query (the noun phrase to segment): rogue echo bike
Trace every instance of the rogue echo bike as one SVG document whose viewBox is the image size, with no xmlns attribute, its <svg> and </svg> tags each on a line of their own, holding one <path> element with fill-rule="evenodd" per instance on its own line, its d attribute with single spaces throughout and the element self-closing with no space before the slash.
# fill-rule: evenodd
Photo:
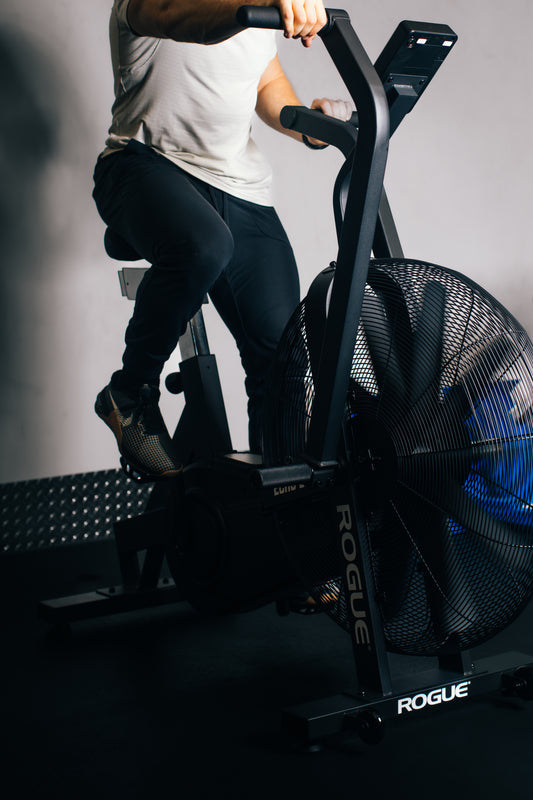
<svg viewBox="0 0 533 800">
<path fill-rule="evenodd" d="M 456 43 L 457 35 L 446 25 L 402 21 L 373 67 L 344 10 L 328 10 L 328 21 L 320 35 L 358 110 L 346 123 L 302 107 L 286 107 L 281 114 L 282 125 L 336 146 L 346 157 L 333 188 L 338 245 L 337 259 L 317 277 L 288 324 L 277 352 L 265 416 L 263 456 L 233 451 L 214 355 L 209 350 L 201 310 L 180 342 L 180 370 L 166 380 L 169 390 L 184 393 L 185 406 L 174 436 L 185 467 L 181 486 L 171 481 L 155 483 L 144 514 L 114 525 L 124 585 L 79 596 L 42 602 L 41 613 L 56 623 L 183 599 L 205 612 L 232 613 L 275 602 L 280 613 L 323 611 L 345 630 L 352 643 L 355 665 L 354 687 L 342 694 L 285 710 L 282 723 L 288 732 L 308 745 L 348 729 L 357 730 L 366 741 L 379 741 L 385 720 L 424 708 L 435 709 L 473 695 L 501 691 L 530 699 L 533 695 L 533 656 L 509 653 L 473 662 L 469 650 L 507 627 L 527 605 L 533 589 L 533 347 L 523 327 L 491 296 L 471 280 L 452 270 L 404 258 L 383 185 L 390 136 L 416 103 Z M 243 6 L 237 14 L 241 26 L 281 28 L 278 9 Z M 434 656 L 434 667 L 416 675 L 392 669 L 390 654 Z M 124 293 L 133 298 L 141 270 L 125 267 L 120 272 Z M 108 233 L 105 241 L 110 256 L 135 259 Z M 173 579 L 160 577 L 165 556 Z M 133 479 L 145 478 L 126 464 L 122 465 Z"/>
</svg>

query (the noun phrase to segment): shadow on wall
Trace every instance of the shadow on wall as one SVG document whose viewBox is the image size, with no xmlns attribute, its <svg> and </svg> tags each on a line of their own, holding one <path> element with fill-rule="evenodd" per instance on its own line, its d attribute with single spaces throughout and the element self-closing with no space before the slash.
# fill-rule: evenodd
<svg viewBox="0 0 533 800">
<path fill-rule="evenodd" d="M 83 113 L 62 64 L 60 51 L 46 50 L 28 34 L 4 25 L 0 33 L 0 230 L 0 364 L 2 379 L 0 394 L 0 469 L 2 480 L 28 462 L 38 462 L 39 431 L 43 385 L 49 374 L 54 316 L 58 310 L 51 301 L 54 274 L 61 265 L 66 248 L 72 247 L 76 224 L 76 196 L 73 192 L 84 136 Z"/>
<path fill-rule="evenodd" d="M 57 144 L 52 105 L 50 104 L 51 88 L 50 73 L 40 54 L 32 53 L 32 48 L 18 36 L 2 31 L 0 35 L 0 103 L 4 113 L 0 118 L 0 136 L 3 178 L 0 188 L 0 227 L 4 252 L 17 248 L 24 241 L 31 222 L 31 211 L 35 201 L 35 183 L 47 160 L 54 154 Z"/>
<path fill-rule="evenodd" d="M 13 359 L 17 359 L 17 348 L 13 336 L 23 312 L 12 290 L 13 285 L 39 266 L 39 242 L 43 233 L 40 187 L 46 167 L 57 151 L 58 145 L 57 123 L 54 105 L 54 69 L 37 49 L 19 33 L 3 29 L 0 34 L 0 106 L 3 112 L 0 118 L 0 161 L 2 178 L 0 184 L 0 284 L 0 360 L 4 376 L 13 374 Z"/>
</svg>

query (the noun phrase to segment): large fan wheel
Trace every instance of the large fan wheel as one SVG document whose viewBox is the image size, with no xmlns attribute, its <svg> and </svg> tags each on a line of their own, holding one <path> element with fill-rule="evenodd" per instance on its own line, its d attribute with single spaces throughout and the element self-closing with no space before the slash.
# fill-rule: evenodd
<svg viewBox="0 0 533 800">
<path fill-rule="evenodd" d="M 453 271 L 422 262 L 399 260 L 372 261 L 354 350 L 345 417 L 343 451 L 351 464 L 372 560 L 373 577 L 388 648 L 396 652 L 429 655 L 467 649 L 493 637 L 519 614 L 533 593 L 533 347 L 524 329 L 496 300 L 475 283 Z M 313 370 L 317 363 L 316 331 L 310 331 L 309 309 L 304 301 L 296 311 L 282 339 L 275 367 L 265 430 L 266 463 L 287 463 L 304 453 L 314 396 Z M 311 588 L 315 601 L 343 627 L 348 629 L 347 605 L 341 581 L 333 574 L 325 582 L 323 561 L 314 550 L 313 558 L 297 565 Z"/>
</svg>

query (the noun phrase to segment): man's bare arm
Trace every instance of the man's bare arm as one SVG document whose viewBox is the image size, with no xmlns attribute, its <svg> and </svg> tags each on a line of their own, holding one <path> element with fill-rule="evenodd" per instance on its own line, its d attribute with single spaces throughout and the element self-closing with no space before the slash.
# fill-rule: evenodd
<svg viewBox="0 0 533 800">
<path fill-rule="evenodd" d="M 322 0 L 130 0 L 128 8 L 128 19 L 131 27 L 138 35 L 172 39 L 179 41 L 212 44 L 225 40 L 242 30 L 235 20 L 237 9 L 244 4 L 260 6 L 274 6 L 280 9 L 284 25 L 284 30 L 287 37 L 300 38 L 307 47 L 327 21 Z"/>
<path fill-rule="evenodd" d="M 300 133 L 282 127 L 280 121 L 280 112 L 284 105 L 302 105 L 284 71 L 277 56 L 270 62 L 262 76 L 258 86 L 256 112 L 262 121 L 274 129 L 301 141 L 302 137 Z"/>
<path fill-rule="evenodd" d="M 301 142 L 303 137 L 300 133 L 282 127 L 279 119 L 281 110 L 286 105 L 302 105 L 276 56 L 268 65 L 259 83 L 256 110 L 258 116 L 271 127 Z M 320 110 L 325 114 L 344 121 L 350 118 L 352 111 L 350 103 L 340 100 L 333 100 L 326 98 L 318 98 L 313 101 L 311 108 Z M 323 143 L 311 138 L 310 143 L 319 145 Z"/>
</svg>

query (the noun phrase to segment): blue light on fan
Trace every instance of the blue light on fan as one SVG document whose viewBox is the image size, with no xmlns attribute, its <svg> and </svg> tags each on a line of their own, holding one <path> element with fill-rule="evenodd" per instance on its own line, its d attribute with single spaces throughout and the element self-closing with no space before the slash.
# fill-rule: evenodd
<svg viewBox="0 0 533 800">
<path fill-rule="evenodd" d="M 464 421 L 469 431 L 473 445 L 478 442 L 486 449 L 493 441 L 495 450 L 494 455 L 482 456 L 472 464 L 472 470 L 463 486 L 464 491 L 483 505 L 484 510 L 490 513 L 495 519 L 515 525 L 528 527 L 533 531 L 533 424 L 518 423 L 513 415 L 518 416 L 512 394 L 518 384 L 517 380 L 497 381 L 483 399 L 477 401 L 472 412 Z"/>
</svg>

